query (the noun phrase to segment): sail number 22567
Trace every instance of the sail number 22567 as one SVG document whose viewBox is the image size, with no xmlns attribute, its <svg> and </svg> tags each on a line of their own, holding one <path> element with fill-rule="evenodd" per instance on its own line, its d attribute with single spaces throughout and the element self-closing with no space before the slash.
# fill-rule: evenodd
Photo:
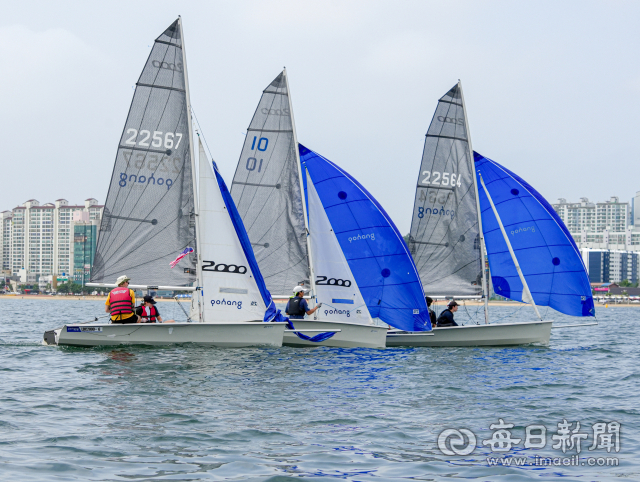
<svg viewBox="0 0 640 482">
<path fill-rule="evenodd" d="M 150 147 L 159 148 L 163 147 L 169 149 L 177 149 L 180 144 L 183 134 L 179 133 L 155 131 L 152 133 L 148 130 L 138 130 L 130 127 L 126 132 L 125 138 L 126 136 L 125 145 L 137 145 L 145 147 Z"/>
<path fill-rule="evenodd" d="M 427 185 L 436 185 L 452 187 L 461 187 L 461 180 L 460 176 L 455 173 L 424 171 L 422 173 L 420 184 Z"/>
</svg>

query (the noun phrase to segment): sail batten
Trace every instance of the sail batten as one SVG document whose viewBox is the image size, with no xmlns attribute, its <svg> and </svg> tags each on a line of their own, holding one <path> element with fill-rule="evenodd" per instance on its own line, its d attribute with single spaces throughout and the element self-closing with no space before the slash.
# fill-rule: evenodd
<svg viewBox="0 0 640 482">
<path fill-rule="evenodd" d="M 249 127 L 231 187 L 231 194 L 244 223 L 267 287 L 270 292 L 281 295 L 289 293 L 294 286 L 309 278 L 309 267 L 304 214 L 295 145 L 293 117 L 291 112 L 285 72 L 281 72 L 264 90 Z"/>
<path fill-rule="evenodd" d="M 456 84 L 439 101 L 431 123 L 425 137 L 425 144 L 416 189 L 413 214 L 408 245 L 420 275 L 426 295 L 465 296 L 480 296 L 482 289 L 481 246 L 480 242 L 473 169 L 463 100 L 460 85 Z"/>
<path fill-rule="evenodd" d="M 193 183 L 187 108 L 185 71 L 183 66 L 182 41 L 179 20 L 175 20 L 156 40 L 138 80 L 129 112 L 120 140 L 97 242 L 96 254 L 91 282 L 111 282 L 120 275 L 127 274 L 136 284 L 191 286 L 195 280 L 195 263 L 197 248 L 195 228 Z M 187 247 L 193 248 L 194 253 L 181 261 L 173 270 L 168 264 Z"/>
</svg>

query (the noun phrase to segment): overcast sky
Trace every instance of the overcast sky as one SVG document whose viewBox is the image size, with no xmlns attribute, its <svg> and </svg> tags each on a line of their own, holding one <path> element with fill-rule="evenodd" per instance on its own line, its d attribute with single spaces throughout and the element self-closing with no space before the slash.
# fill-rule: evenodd
<svg viewBox="0 0 640 482">
<path fill-rule="evenodd" d="M 474 149 L 515 171 L 553 203 L 559 196 L 575 201 L 584 196 L 600 201 L 615 195 L 628 202 L 640 188 L 640 65 L 638 61 L 640 2 L 612 1 L 495 2 L 491 1 L 320 1 L 286 0 L 185 2 L 113 0 L 106 2 L 4 2 L 0 25 L 0 141 L 3 148 L 0 191 L 0 212 L 36 197 L 42 204 L 63 197 L 76 204 L 91 196 L 104 202 L 122 129 L 137 80 L 155 38 L 181 14 L 183 19 L 192 104 L 215 160 L 230 185 L 249 123 L 263 90 L 285 65 L 288 71 L 299 141 L 340 165 L 357 179 L 380 201 L 403 233 L 408 232 L 424 137 L 439 98 L 461 78 Z"/>
</svg>

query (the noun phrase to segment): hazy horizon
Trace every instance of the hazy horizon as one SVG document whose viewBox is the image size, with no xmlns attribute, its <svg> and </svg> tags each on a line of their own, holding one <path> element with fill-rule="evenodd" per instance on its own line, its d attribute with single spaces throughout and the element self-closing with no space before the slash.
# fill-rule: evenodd
<svg viewBox="0 0 640 482">
<path fill-rule="evenodd" d="M 213 155 L 227 182 L 231 182 L 249 123 L 264 87 L 287 65 L 299 141 L 346 169 L 377 198 L 404 234 L 408 232 L 424 137 L 439 98 L 461 78 L 474 150 L 502 164 L 524 178 L 552 203 L 560 197 L 577 202 L 581 196 L 596 202 L 615 196 L 628 202 L 640 188 L 635 138 L 640 122 L 640 67 L 633 61 L 638 45 L 639 2 L 551 2 L 521 3 L 483 1 L 397 2 L 269 0 L 265 1 L 189 3 L 158 1 L 92 3 L 82 2 L 28 2 L 7 4 L 0 25 L 0 58 L 6 74 L 0 78 L 3 112 L 0 123 L 4 153 L 0 211 L 9 210 L 33 197 L 43 203 L 64 198 L 77 205 L 92 196 L 104 203 L 119 140 L 136 83 L 155 38 L 181 14 L 183 20 L 192 104 Z"/>
</svg>

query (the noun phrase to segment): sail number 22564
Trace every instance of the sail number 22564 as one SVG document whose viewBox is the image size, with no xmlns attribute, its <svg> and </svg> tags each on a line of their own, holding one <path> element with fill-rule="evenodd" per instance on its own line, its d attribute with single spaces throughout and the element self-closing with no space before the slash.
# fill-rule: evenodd
<svg viewBox="0 0 640 482">
<path fill-rule="evenodd" d="M 455 173 L 442 172 L 423 171 L 421 177 L 420 184 L 425 185 L 436 185 L 448 187 L 461 187 L 461 180 L 460 176 Z"/>
</svg>

